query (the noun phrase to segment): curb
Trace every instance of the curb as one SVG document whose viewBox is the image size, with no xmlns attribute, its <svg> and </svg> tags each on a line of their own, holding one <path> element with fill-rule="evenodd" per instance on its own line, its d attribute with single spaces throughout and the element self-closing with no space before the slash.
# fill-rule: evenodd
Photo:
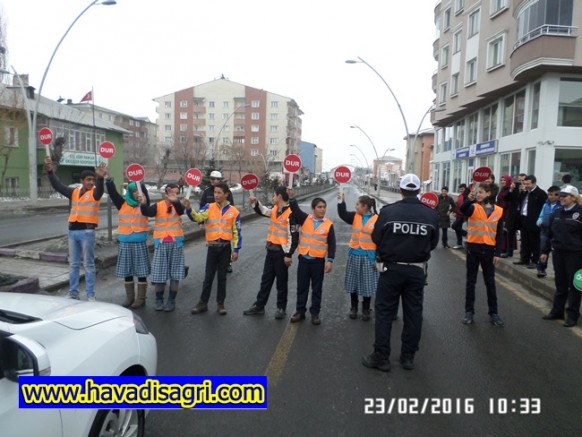
<svg viewBox="0 0 582 437">
<path fill-rule="evenodd" d="M 30 278 L 23 278 L 19 280 L 15 283 L 7 286 L 0 287 L 0 291 L 6 292 L 23 293 L 37 293 L 40 289 L 39 283 L 39 279 L 35 277 Z"/>
</svg>

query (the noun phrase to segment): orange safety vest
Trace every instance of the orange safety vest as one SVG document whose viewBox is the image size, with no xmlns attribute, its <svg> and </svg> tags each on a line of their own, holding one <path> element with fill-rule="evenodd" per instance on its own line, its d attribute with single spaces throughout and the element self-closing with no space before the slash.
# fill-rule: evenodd
<svg viewBox="0 0 582 437">
<path fill-rule="evenodd" d="M 484 208 L 476 202 L 473 213 L 469 218 L 467 224 L 467 230 L 468 234 L 467 239 L 467 243 L 483 244 L 491 246 L 496 246 L 496 237 L 497 225 L 503 214 L 503 208 L 495 205 L 492 213 L 487 217 Z"/>
<path fill-rule="evenodd" d="M 278 208 L 274 206 L 271 211 L 270 224 L 268 231 L 267 238 L 267 242 L 283 246 L 288 243 L 289 239 L 289 227 L 288 223 L 291 212 L 291 208 L 288 208 L 277 217 Z"/>
<path fill-rule="evenodd" d="M 364 226 L 363 223 L 363 215 L 356 213 L 352 225 L 352 235 L 348 246 L 353 249 L 372 250 L 376 250 L 376 245 L 372 241 L 372 233 L 376 222 L 378 218 L 378 214 L 373 214 L 368 220 Z"/>
<path fill-rule="evenodd" d="M 327 218 L 324 218 L 322 223 L 315 230 L 313 217 L 310 213 L 307 219 L 306 219 L 301 228 L 301 233 L 298 248 L 298 252 L 302 255 L 308 255 L 315 258 L 325 258 L 328 246 L 327 242 L 328 234 L 333 222 Z"/>
<path fill-rule="evenodd" d="M 81 187 L 74 189 L 71 196 L 71 202 L 72 206 L 68 220 L 68 222 L 77 222 L 98 225 L 99 219 L 99 205 L 100 201 L 94 198 L 94 188 L 87 191 L 80 197 Z"/>
<path fill-rule="evenodd" d="M 125 202 L 119 210 L 118 219 L 118 234 L 124 235 L 128 235 L 132 233 L 147 232 L 148 228 L 148 218 L 141 214 L 140 206 L 132 207 Z"/>
<path fill-rule="evenodd" d="M 219 240 L 232 241 L 233 239 L 233 225 L 240 212 L 235 207 L 231 205 L 223 215 L 220 207 L 215 201 L 209 205 L 208 212 L 208 217 L 205 226 L 205 234 L 207 242 Z"/>
<path fill-rule="evenodd" d="M 155 218 L 153 238 L 158 239 L 162 239 L 168 236 L 175 237 L 179 237 L 184 236 L 181 216 L 177 214 L 173 205 L 168 214 L 168 205 L 164 199 L 156 204 L 157 209 Z"/>
</svg>

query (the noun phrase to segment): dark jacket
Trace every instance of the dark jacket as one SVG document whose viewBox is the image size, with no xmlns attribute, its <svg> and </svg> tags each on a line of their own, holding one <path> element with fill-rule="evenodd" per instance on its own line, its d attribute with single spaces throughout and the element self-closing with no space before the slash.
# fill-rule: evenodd
<svg viewBox="0 0 582 437">
<path fill-rule="evenodd" d="M 505 229 L 508 231 L 512 231 L 517 229 L 517 224 L 518 224 L 516 220 L 518 211 L 518 201 L 520 193 L 517 189 L 510 191 L 509 187 L 505 187 L 500 190 L 496 200 L 496 205 L 500 206 L 503 210 L 503 218 Z"/>
<path fill-rule="evenodd" d="M 578 205 L 574 205 L 571 209 L 567 211 L 563 209 L 556 210 L 550 217 L 550 223 L 548 235 L 549 237 L 541 251 L 544 254 L 548 254 L 552 249 L 562 252 L 582 252 L 582 206 Z"/>
<path fill-rule="evenodd" d="M 200 198 L 199 203 L 200 208 L 204 207 L 207 204 L 212 203 L 215 201 L 214 194 L 214 186 L 210 185 L 212 186 L 207 187 L 202 193 Z M 232 192 L 228 192 L 227 199 L 230 203 L 232 205 L 234 205 L 234 201 L 233 197 Z"/>
<path fill-rule="evenodd" d="M 421 203 L 415 196 L 384 206 L 381 210 L 372 235 L 372 240 L 376 244 L 378 257 L 384 262 L 394 262 L 417 263 L 428 261 L 430 257 L 430 253 L 439 243 L 438 213 Z"/>
<path fill-rule="evenodd" d="M 333 260 L 335 258 L 336 248 L 336 243 L 335 232 L 333 224 L 332 224 L 328 234 L 327 243 L 327 254 L 326 258 L 329 260 Z M 303 224 L 309 215 L 300 209 L 296 199 L 290 199 L 289 204 L 291 208 L 292 212 L 292 216 L 294 216 L 299 224 L 299 225 L 303 225 Z"/>
<path fill-rule="evenodd" d="M 529 231 L 538 231 L 539 229 L 536 223 L 542 209 L 547 200 L 547 193 L 537 186 L 530 192 L 524 191 L 520 193 L 518 203 L 519 216 L 521 229 Z M 526 195 L 528 199 L 527 208 L 527 215 L 523 216 L 521 212 Z"/>
<path fill-rule="evenodd" d="M 287 238 L 288 243 L 284 245 L 273 245 L 268 244 L 267 248 L 271 250 L 278 248 L 277 250 L 282 250 L 287 258 L 292 256 L 298 246 L 300 226 L 296 218 L 292 212 L 289 218 Z M 256 213 L 262 216 L 270 218 L 271 216 L 272 209 L 278 207 L 275 205 L 270 208 L 263 205 L 257 200 L 254 207 Z M 281 212 L 277 214 L 277 218 L 291 206 L 287 205 L 282 208 Z"/>
<path fill-rule="evenodd" d="M 439 217 L 439 228 L 450 228 L 450 217 L 449 213 L 454 211 L 456 208 L 455 202 L 451 196 L 447 195 L 443 197 L 442 194 L 439 194 L 438 199 L 438 203 L 436 207 L 437 212 Z"/>
</svg>

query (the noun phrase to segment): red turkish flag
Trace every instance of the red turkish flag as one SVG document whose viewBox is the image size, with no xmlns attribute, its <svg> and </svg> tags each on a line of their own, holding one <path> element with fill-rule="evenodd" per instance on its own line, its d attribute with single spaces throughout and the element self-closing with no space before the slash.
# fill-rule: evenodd
<svg viewBox="0 0 582 437">
<path fill-rule="evenodd" d="M 85 95 L 81 100 L 80 102 L 92 101 L 93 100 L 92 91 L 87 92 Z"/>
</svg>

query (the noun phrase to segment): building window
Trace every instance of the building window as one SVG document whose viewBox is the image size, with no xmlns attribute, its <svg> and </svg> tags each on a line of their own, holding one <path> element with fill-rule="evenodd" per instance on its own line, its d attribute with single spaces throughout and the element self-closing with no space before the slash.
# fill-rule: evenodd
<svg viewBox="0 0 582 437">
<path fill-rule="evenodd" d="M 18 147 L 18 129 L 12 126 L 7 126 L 5 127 L 4 128 L 4 146 L 14 148 Z"/>
<path fill-rule="evenodd" d="M 539 103 L 540 97 L 540 89 L 541 85 L 539 81 L 533 85 L 531 104 L 531 129 L 535 129 L 538 127 L 539 109 L 540 101 Z"/>
<path fill-rule="evenodd" d="M 510 153 L 505 153 L 500 155 L 500 164 L 501 174 L 518 175 L 520 171 L 520 162 L 521 152 L 512 152 Z"/>
<path fill-rule="evenodd" d="M 442 163 L 442 185 L 450 186 L 450 183 L 451 167 L 451 163 L 452 162 L 448 161 Z"/>
<path fill-rule="evenodd" d="M 478 34 L 480 29 L 480 9 L 477 9 L 469 15 L 468 23 L 469 25 L 469 32 L 468 37 L 470 38 Z"/>
<path fill-rule="evenodd" d="M 474 113 L 468 117 L 468 139 L 467 144 L 472 145 L 477 143 L 478 141 L 478 113 Z"/>
<path fill-rule="evenodd" d="M 271 101 L 271 105 L 270 105 L 272 109 L 277 109 L 279 105 L 277 104 L 280 102 L 276 101 Z"/>
<path fill-rule="evenodd" d="M 560 81 L 559 105 L 558 114 L 558 126 L 575 127 L 582 127 L 582 80 L 579 79 L 563 78 Z"/>
<path fill-rule="evenodd" d="M 555 149 L 554 166 L 553 185 L 562 185 L 561 179 L 564 174 L 570 174 L 572 177 L 572 185 L 577 186 L 579 190 L 582 190 L 582 155 L 579 150 L 573 149 Z"/>
<path fill-rule="evenodd" d="M 443 47 L 442 51 L 441 60 L 441 68 L 445 68 L 447 67 L 449 63 L 450 52 L 450 48 L 447 44 L 447 46 Z"/>
<path fill-rule="evenodd" d="M 450 188 L 451 188 L 452 191 L 456 191 L 459 185 L 463 182 L 462 180 L 462 176 L 463 160 L 458 159 L 453 162 L 453 182 Z"/>
<path fill-rule="evenodd" d="M 453 54 L 461 51 L 462 39 L 462 30 L 458 30 L 453 36 Z"/>
<path fill-rule="evenodd" d="M 269 144 L 272 145 L 277 145 L 278 143 L 278 139 L 276 138 L 270 138 L 269 140 Z"/>
<path fill-rule="evenodd" d="M 278 114 L 276 113 L 271 113 L 270 116 L 270 120 L 273 121 L 278 120 Z"/>
<path fill-rule="evenodd" d="M 188 125 L 186 124 L 180 124 L 179 129 L 180 127 L 180 132 L 186 132 L 188 129 Z"/>
<path fill-rule="evenodd" d="M 186 144 L 187 142 L 187 137 L 185 136 L 180 136 L 180 143 L 182 144 Z"/>
<path fill-rule="evenodd" d="M 504 100 L 503 125 L 503 130 L 502 135 L 505 136 L 521 132 L 523 131 L 523 126 L 525 107 L 525 91 L 521 91 L 516 94 L 509 97 Z"/>
<path fill-rule="evenodd" d="M 255 145 L 259 144 L 259 138 L 257 137 L 251 137 L 251 144 L 253 145 Z"/>
<path fill-rule="evenodd" d="M 250 155 L 253 157 L 259 156 L 259 150 L 257 149 L 251 149 L 250 151 Z"/>
<path fill-rule="evenodd" d="M 165 108 L 170 108 L 172 107 L 171 102 L 172 101 L 166 101 L 164 102 Z"/>
<path fill-rule="evenodd" d="M 259 108 L 260 106 L 260 101 L 258 100 L 252 100 L 251 105 L 252 108 Z"/>
<path fill-rule="evenodd" d="M 439 105 L 443 105 L 446 103 L 447 95 L 447 83 L 445 82 L 440 85 L 439 101 Z"/>
<path fill-rule="evenodd" d="M 457 95 L 459 90 L 459 73 L 456 73 L 451 76 L 451 96 Z"/>
<path fill-rule="evenodd" d="M 444 31 L 448 30 L 450 28 L 451 24 L 451 8 L 448 8 L 444 11 L 443 16 L 443 27 Z"/>
<path fill-rule="evenodd" d="M 469 85 L 475 82 L 476 82 L 477 76 L 477 58 L 472 58 L 472 59 L 468 61 L 466 65 L 465 78 L 465 85 Z"/>
<path fill-rule="evenodd" d="M 464 0 L 455 0 L 455 15 L 457 15 L 463 11 L 464 7 Z"/>
<path fill-rule="evenodd" d="M 276 125 L 270 125 L 270 127 L 269 132 L 274 133 L 278 132 L 278 126 Z"/>
<path fill-rule="evenodd" d="M 208 113 L 208 119 L 210 120 L 214 120 L 215 118 L 215 114 L 213 113 Z"/>
<path fill-rule="evenodd" d="M 575 29 L 572 25 L 573 11 L 573 0 L 539 0 L 537 1 L 530 1 L 528 6 L 521 11 L 517 19 L 517 41 L 514 48 L 516 48 L 532 39 L 542 35 L 571 35 Z"/>
<path fill-rule="evenodd" d="M 186 120 L 187 118 L 187 113 L 185 112 L 180 112 L 180 119 L 182 120 Z"/>
<path fill-rule="evenodd" d="M 251 132 L 259 132 L 259 125 L 251 125 Z"/>
<path fill-rule="evenodd" d="M 172 131 L 172 126 L 170 125 L 166 125 L 168 124 L 164 125 L 164 129 L 166 132 L 171 131 Z"/>
<path fill-rule="evenodd" d="M 465 133 L 465 124 L 464 120 L 462 120 L 454 124 L 454 143 L 453 147 L 454 149 L 458 149 L 464 147 L 465 141 L 464 135 Z"/>
<path fill-rule="evenodd" d="M 213 125 L 208 125 L 208 131 L 211 132 L 215 131 L 215 126 Z"/>
<path fill-rule="evenodd" d="M 502 10 L 506 8 L 506 4 L 507 0 L 490 0 L 490 15 L 493 15 Z"/>
<path fill-rule="evenodd" d="M 275 149 L 271 149 L 270 151 L 269 149 L 269 155 L 272 157 L 276 157 L 278 153 L 279 152 Z"/>
<path fill-rule="evenodd" d="M 223 109 L 228 109 L 229 107 L 229 101 L 223 101 Z"/>
<path fill-rule="evenodd" d="M 258 112 L 252 112 L 251 115 L 251 119 L 254 120 L 258 120 L 260 119 L 259 114 Z"/>
<path fill-rule="evenodd" d="M 213 101 L 209 101 L 209 108 L 214 108 L 215 106 L 215 102 Z"/>
<path fill-rule="evenodd" d="M 452 149 L 453 137 L 453 126 L 449 126 L 445 128 L 444 137 L 444 144 L 443 151 L 449 151 Z"/>
<path fill-rule="evenodd" d="M 493 140 L 497 138 L 497 115 L 498 105 L 497 103 L 484 109 L 483 114 L 483 120 L 482 141 L 489 141 Z"/>
<path fill-rule="evenodd" d="M 488 42 L 487 68 L 488 70 L 499 66 L 503 64 L 504 62 L 505 34 L 499 36 Z"/>
<path fill-rule="evenodd" d="M 188 101 L 186 100 L 180 100 L 180 108 L 187 108 L 188 106 Z"/>
</svg>

